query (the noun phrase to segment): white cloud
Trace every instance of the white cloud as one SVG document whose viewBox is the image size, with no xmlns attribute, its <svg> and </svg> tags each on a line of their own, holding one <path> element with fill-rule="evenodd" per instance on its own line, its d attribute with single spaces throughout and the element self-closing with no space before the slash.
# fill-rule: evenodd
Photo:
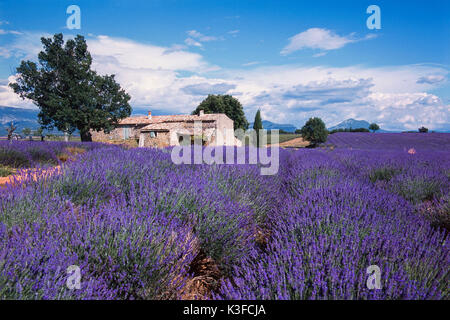
<svg viewBox="0 0 450 320">
<path fill-rule="evenodd" d="M 140 69 L 165 70 L 171 70 L 204 71 L 211 67 L 199 54 L 180 50 L 174 51 L 169 48 L 147 44 L 143 44 L 126 39 L 107 37 L 109 36 L 97 36 L 99 37 L 87 40 L 89 49 L 93 56 L 98 61 L 97 65 L 115 63 L 121 68 Z"/>
<path fill-rule="evenodd" d="M 197 95 L 206 96 L 209 94 L 224 94 L 228 92 L 228 91 L 236 88 L 236 85 L 222 82 L 223 83 L 217 83 L 213 84 L 205 82 L 206 83 L 201 83 L 188 85 L 182 88 L 181 89 L 185 92 L 191 95 Z"/>
<path fill-rule="evenodd" d="M 184 42 L 189 46 L 193 46 L 202 47 L 202 44 L 201 43 L 197 41 L 192 38 L 186 38 Z"/>
<path fill-rule="evenodd" d="M 191 37 L 196 39 L 201 42 L 204 42 L 215 41 L 222 39 L 214 36 L 208 36 L 204 35 L 199 32 L 195 30 L 186 31 L 188 32 L 186 33 Z"/>
<path fill-rule="evenodd" d="M 15 35 L 21 35 L 22 33 L 18 31 L 12 30 L 8 30 L 0 29 L 0 35 L 12 34 Z"/>
<path fill-rule="evenodd" d="M 6 106 L 26 108 L 36 108 L 36 107 L 31 101 L 22 99 L 17 95 L 14 92 L 9 86 L 8 84 L 14 82 L 15 82 L 15 76 L 11 76 L 7 78 L 9 79 L 0 80 L 0 105 L 2 106 Z"/>
<path fill-rule="evenodd" d="M 241 30 L 235 29 L 237 30 L 233 30 L 226 32 L 229 34 L 233 37 L 237 37 L 237 36 L 240 31 Z"/>
<path fill-rule="evenodd" d="M 441 82 L 445 80 L 445 76 L 441 75 L 426 75 L 428 76 L 423 76 L 418 79 L 417 82 L 417 83 L 421 84 L 425 83 L 429 84 L 433 84 Z"/>
<path fill-rule="evenodd" d="M 311 28 L 303 32 L 297 34 L 289 39 L 289 44 L 281 50 L 281 55 L 287 55 L 299 50 L 306 48 L 326 50 L 332 50 L 341 48 L 347 44 L 363 40 L 370 39 L 374 38 L 374 35 L 369 35 L 362 39 L 358 39 L 354 38 L 354 33 L 347 36 L 340 36 L 336 34 L 332 31 L 327 29 L 317 28 Z"/>
<path fill-rule="evenodd" d="M 314 53 L 313 57 L 319 57 L 327 55 L 326 54 L 326 52 L 320 52 L 315 54 Z"/>
<path fill-rule="evenodd" d="M 243 66 L 251 66 L 263 63 L 259 61 L 251 61 L 243 64 L 241 65 Z"/>
<path fill-rule="evenodd" d="M 224 40 L 224 38 L 222 37 L 211 36 L 207 36 L 195 30 L 190 30 L 185 33 L 187 33 L 189 37 L 185 39 L 185 43 L 189 46 L 203 47 L 202 43 L 205 42 L 215 41 Z"/>
</svg>

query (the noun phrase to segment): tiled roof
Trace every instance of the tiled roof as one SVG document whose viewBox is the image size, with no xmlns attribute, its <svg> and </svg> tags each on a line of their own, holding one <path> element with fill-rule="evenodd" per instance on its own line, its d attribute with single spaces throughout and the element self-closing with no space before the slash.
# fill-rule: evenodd
<svg viewBox="0 0 450 320">
<path fill-rule="evenodd" d="M 126 118 L 119 121 L 119 123 L 124 125 L 129 124 L 129 125 L 134 124 L 153 124 L 160 123 L 181 122 L 185 122 L 198 120 L 207 121 L 214 121 L 219 119 L 223 114 L 205 114 L 201 116 L 193 115 L 172 115 L 158 116 L 154 116 L 150 119 L 146 116 L 135 116 Z"/>
<path fill-rule="evenodd" d="M 166 122 L 152 123 L 144 126 L 141 129 L 142 132 L 147 131 L 168 131 L 175 128 L 180 129 L 189 129 L 189 130 L 194 128 L 194 123 L 189 121 L 174 121 L 170 122 Z M 203 122 L 202 125 L 202 129 L 204 129 L 214 127 L 214 125 L 212 121 L 207 120 L 207 122 Z"/>
</svg>

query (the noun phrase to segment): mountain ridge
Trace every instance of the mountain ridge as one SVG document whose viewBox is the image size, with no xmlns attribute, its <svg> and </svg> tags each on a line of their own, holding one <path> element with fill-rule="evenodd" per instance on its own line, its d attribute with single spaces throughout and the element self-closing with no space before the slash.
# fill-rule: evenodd
<svg viewBox="0 0 450 320">
<path fill-rule="evenodd" d="M 272 122 L 268 120 L 264 120 L 262 121 L 263 129 L 268 130 L 273 130 L 277 129 L 279 130 L 283 130 L 287 132 L 292 132 L 292 133 L 297 129 L 294 125 L 290 124 L 280 124 Z M 249 129 L 252 129 L 254 124 L 253 122 L 249 124 Z"/>
</svg>

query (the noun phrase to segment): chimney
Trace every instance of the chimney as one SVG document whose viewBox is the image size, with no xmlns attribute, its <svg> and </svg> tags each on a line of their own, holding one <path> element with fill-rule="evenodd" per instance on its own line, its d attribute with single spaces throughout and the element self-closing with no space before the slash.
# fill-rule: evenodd
<svg viewBox="0 0 450 320">
<path fill-rule="evenodd" d="M 199 116 L 203 116 L 204 114 L 204 110 L 203 109 L 199 111 Z"/>
<path fill-rule="evenodd" d="M 151 111 L 148 111 L 148 116 L 147 117 L 150 121 L 152 118 Z"/>
</svg>

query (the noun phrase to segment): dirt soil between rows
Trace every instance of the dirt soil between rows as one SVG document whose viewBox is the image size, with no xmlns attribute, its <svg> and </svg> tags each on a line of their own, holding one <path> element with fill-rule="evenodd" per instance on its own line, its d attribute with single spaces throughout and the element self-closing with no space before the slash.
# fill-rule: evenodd
<svg viewBox="0 0 450 320">
<path fill-rule="evenodd" d="M 309 144 L 309 142 L 304 140 L 300 137 L 299 138 L 295 138 L 278 144 L 270 145 L 272 146 L 287 147 L 299 148 L 308 146 Z"/>
<path fill-rule="evenodd" d="M 47 174 L 52 174 L 57 173 L 60 171 L 61 167 L 59 164 L 58 166 L 52 167 L 45 170 L 42 170 L 38 172 L 33 172 L 36 168 L 27 169 L 23 171 L 20 173 L 15 174 L 4 177 L 0 177 L 0 187 L 4 187 L 8 184 L 20 183 L 22 180 L 26 179 L 29 174 L 31 174 L 33 178 L 33 180 L 38 180 L 36 179 L 49 175 Z"/>
</svg>

